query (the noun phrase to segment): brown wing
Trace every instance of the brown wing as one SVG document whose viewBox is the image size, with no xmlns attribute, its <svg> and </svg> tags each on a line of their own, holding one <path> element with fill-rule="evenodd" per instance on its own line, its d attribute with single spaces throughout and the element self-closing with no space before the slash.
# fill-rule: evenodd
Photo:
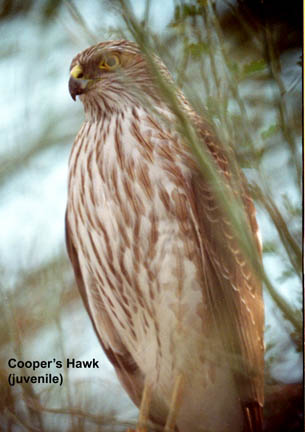
<svg viewBox="0 0 305 432">
<path fill-rule="evenodd" d="M 95 289 L 93 280 L 91 286 L 85 286 L 81 270 L 77 253 L 73 243 L 73 237 L 69 227 L 68 212 L 66 211 L 65 223 L 66 245 L 69 257 L 72 264 L 77 285 L 83 301 L 92 323 L 97 336 L 104 351 L 108 358 L 115 368 L 117 374 L 123 386 L 135 404 L 139 406 L 144 385 L 144 380 L 142 375 L 132 356 L 125 346 L 117 333 L 105 308 L 102 307 L 102 299 L 99 298 L 100 312 L 100 318 L 101 322 L 99 323 L 94 319 L 88 301 L 87 290 Z M 111 340 L 113 341 L 111 345 L 104 342 L 101 333 L 103 327 L 105 332 L 112 335 Z"/>
<path fill-rule="evenodd" d="M 193 175 L 190 188 L 191 201 L 201 249 L 205 264 L 204 269 L 206 280 L 209 305 L 225 347 L 225 354 L 233 370 L 245 417 L 245 430 L 253 432 L 262 431 L 263 381 L 264 358 L 263 339 L 264 316 L 261 283 L 255 275 L 245 257 L 235 237 L 230 223 L 215 198 L 212 188 L 193 165 Z M 226 153 L 207 124 L 203 123 L 202 119 L 196 116 L 195 123 L 199 135 L 204 141 L 214 159 L 217 170 L 227 185 L 228 190 L 233 196 L 240 196 L 247 225 L 256 245 L 252 253 L 260 254 L 260 247 L 257 236 L 257 227 L 254 205 L 247 192 L 246 180 L 241 172 L 236 172 L 233 180 L 232 157 Z M 234 190 L 234 185 L 238 185 L 238 190 Z"/>
</svg>

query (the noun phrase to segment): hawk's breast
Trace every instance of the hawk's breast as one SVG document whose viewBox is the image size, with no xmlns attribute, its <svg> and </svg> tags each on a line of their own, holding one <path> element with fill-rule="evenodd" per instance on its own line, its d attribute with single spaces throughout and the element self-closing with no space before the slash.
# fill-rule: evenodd
<svg viewBox="0 0 305 432">
<path fill-rule="evenodd" d="M 191 387 L 185 394 L 191 411 L 198 412 L 197 403 L 191 394 L 206 394 L 207 388 L 213 389 L 219 400 L 219 389 L 224 385 L 232 386 L 232 375 L 224 368 L 216 373 L 215 366 L 215 355 L 209 347 L 220 348 L 213 339 L 210 318 L 204 293 L 203 259 L 196 238 L 196 222 L 192 218 L 188 196 L 188 171 L 183 162 L 183 150 L 177 137 L 165 132 L 142 110 L 131 110 L 102 118 L 100 122 L 84 124 L 75 143 L 71 156 L 70 187 L 71 192 L 68 205 L 68 217 L 79 254 L 79 260 L 87 291 L 89 306 L 97 323 L 104 307 L 121 338 L 145 376 L 149 376 L 157 384 L 163 398 L 169 400 L 175 377 L 180 369 L 184 371 Z M 112 340 L 107 335 L 107 329 L 96 326 L 100 335 L 110 345 Z M 233 398 L 225 410 L 233 411 L 236 418 L 241 421 Z M 206 400 L 208 412 L 214 409 Z M 193 386 L 198 387 L 198 392 L 191 392 Z"/>
</svg>

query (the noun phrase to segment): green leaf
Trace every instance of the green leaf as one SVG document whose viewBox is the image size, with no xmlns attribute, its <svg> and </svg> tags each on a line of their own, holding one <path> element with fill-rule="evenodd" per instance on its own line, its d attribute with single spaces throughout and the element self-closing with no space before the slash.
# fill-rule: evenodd
<svg viewBox="0 0 305 432">
<path fill-rule="evenodd" d="M 183 17 L 185 18 L 189 16 L 196 16 L 198 13 L 196 6 L 197 5 L 190 4 L 192 5 L 187 4 L 184 4 L 183 7 Z"/>
<path fill-rule="evenodd" d="M 188 50 L 190 55 L 194 58 L 199 59 L 202 53 L 208 53 L 209 51 L 209 45 L 203 42 L 199 42 L 201 43 L 192 43 L 188 45 L 187 50 Z"/>
<path fill-rule="evenodd" d="M 277 244 L 276 246 L 275 242 L 269 241 L 264 241 L 263 244 L 263 253 L 266 254 L 275 254 L 277 251 Z"/>
<path fill-rule="evenodd" d="M 248 76 L 261 71 L 265 70 L 267 66 L 265 60 L 261 59 L 260 60 L 256 60 L 244 65 L 243 69 L 243 73 L 244 77 L 248 77 Z"/>
<path fill-rule="evenodd" d="M 273 124 L 267 129 L 262 132 L 261 131 L 261 136 L 263 140 L 269 139 L 270 137 L 274 135 L 278 132 L 280 128 L 278 124 Z"/>
</svg>

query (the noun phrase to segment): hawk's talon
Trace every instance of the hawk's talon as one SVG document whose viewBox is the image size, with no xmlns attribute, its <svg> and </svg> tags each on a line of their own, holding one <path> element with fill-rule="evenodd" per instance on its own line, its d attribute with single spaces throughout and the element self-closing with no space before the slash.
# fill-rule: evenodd
<svg viewBox="0 0 305 432">
<path fill-rule="evenodd" d="M 148 422 L 150 406 L 152 394 L 152 387 L 148 380 L 145 380 L 142 396 L 139 414 L 138 420 L 138 424 L 136 430 L 136 432 L 147 432 L 146 426 Z"/>
<path fill-rule="evenodd" d="M 175 428 L 176 421 L 182 399 L 183 383 L 183 374 L 181 373 L 176 377 L 172 394 L 171 398 L 171 402 L 168 416 L 167 417 L 166 424 L 164 430 L 164 432 L 174 432 Z"/>
</svg>

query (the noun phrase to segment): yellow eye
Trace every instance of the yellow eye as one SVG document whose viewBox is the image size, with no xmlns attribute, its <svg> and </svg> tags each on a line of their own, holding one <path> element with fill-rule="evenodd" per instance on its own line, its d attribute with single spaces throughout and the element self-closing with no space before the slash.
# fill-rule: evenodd
<svg viewBox="0 0 305 432">
<path fill-rule="evenodd" d="M 120 64 L 120 60 L 118 55 L 113 54 L 104 58 L 100 63 L 99 66 L 100 69 L 104 69 L 109 71 L 112 70 L 116 69 Z"/>
</svg>

